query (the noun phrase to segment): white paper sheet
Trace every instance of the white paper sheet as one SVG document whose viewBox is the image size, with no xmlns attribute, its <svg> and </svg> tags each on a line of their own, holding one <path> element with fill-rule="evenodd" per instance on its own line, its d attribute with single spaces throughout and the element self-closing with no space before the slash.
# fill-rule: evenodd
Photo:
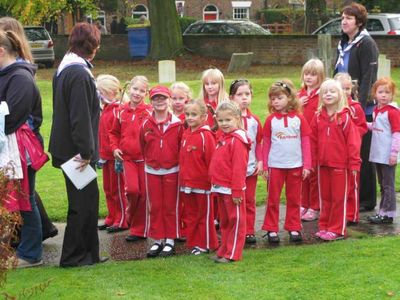
<svg viewBox="0 0 400 300">
<path fill-rule="evenodd" d="M 78 167 L 80 163 L 79 162 L 74 160 L 75 156 L 60 166 L 77 189 L 81 190 L 97 177 L 97 174 L 95 170 L 89 165 L 82 171 L 76 168 Z"/>
</svg>

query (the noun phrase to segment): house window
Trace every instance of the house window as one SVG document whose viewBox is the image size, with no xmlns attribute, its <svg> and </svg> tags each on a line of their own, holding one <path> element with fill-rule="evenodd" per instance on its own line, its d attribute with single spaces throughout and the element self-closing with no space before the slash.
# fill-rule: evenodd
<svg viewBox="0 0 400 300">
<path fill-rule="evenodd" d="M 219 11 L 217 7 L 214 5 L 207 5 L 203 10 L 203 20 L 218 20 Z"/>
<path fill-rule="evenodd" d="M 185 1 L 175 1 L 176 7 L 177 12 L 178 16 L 183 17 L 184 15 L 184 9 Z"/>
<path fill-rule="evenodd" d="M 250 15 L 250 11 L 251 1 L 231 1 L 232 5 L 233 11 L 232 15 L 233 19 L 249 19 Z"/>
<path fill-rule="evenodd" d="M 136 5 L 132 11 L 132 18 L 137 19 L 144 15 L 146 19 L 149 19 L 149 16 L 147 7 L 145 5 L 139 4 L 140 5 Z"/>
</svg>

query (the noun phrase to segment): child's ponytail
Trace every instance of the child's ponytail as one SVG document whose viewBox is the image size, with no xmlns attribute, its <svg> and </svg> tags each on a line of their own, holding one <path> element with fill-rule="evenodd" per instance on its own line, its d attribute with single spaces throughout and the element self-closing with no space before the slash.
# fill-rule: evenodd
<svg viewBox="0 0 400 300">
<path fill-rule="evenodd" d="M 18 35 L 11 31 L 2 31 L 0 34 L 0 46 L 5 48 L 8 53 L 17 57 L 19 57 L 25 60 L 27 60 L 28 56 L 25 50 L 22 46 L 22 43 Z"/>
</svg>

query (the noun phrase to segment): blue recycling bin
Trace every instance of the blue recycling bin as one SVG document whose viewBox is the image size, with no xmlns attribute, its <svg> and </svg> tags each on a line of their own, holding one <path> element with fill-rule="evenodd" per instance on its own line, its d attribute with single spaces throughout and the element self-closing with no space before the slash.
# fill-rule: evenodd
<svg viewBox="0 0 400 300">
<path fill-rule="evenodd" d="M 140 28 L 127 28 L 128 32 L 128 41 L 130 56 L 133 58 L 143 58 L 147 56 L 149 54 L 151 42 L 151 34 L 150 27 L 144 27 Z"/>
</svg>

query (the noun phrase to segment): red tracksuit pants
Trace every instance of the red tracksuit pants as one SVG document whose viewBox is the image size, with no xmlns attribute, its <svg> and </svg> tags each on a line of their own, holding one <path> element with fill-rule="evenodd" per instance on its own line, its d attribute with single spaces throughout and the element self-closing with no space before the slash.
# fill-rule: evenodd
<svg viewBox="0 0 400 300">
<path fill-rule="evenodd" d="M 126 218 L 125 212 L 127 203 L 125 194 L 124 189 L 124 175 L 121 173 L 116 173 L 114 167 L 114 160 L 108 160 L 103 166 L 103 187 L 105 194 L 108 214 L 105 220 L 105 224 L 109 226 L 114 226 L 124 228 L 128 228 L 128 224 Z"/>
<path fill-rule="evenodd" d="M 148 173 L 145 173 L 146 181 L 146 187 L 149 209 L 148 236 L 156 240 L 161 239 L 168 238 L 172 239 L 179 238 L 181 235 L 180 231 L 181 223 L 180 217 L 181 215 L 180 211 L 181 207 L 178 190 L 178 173 L 167 174 L 163 175 L 156 175 Z"/>
<path fill-rule="evenodd" d="M 127 196 L 128 201 L 127 214 L 128 221 L 130 225 L 130 235 L 140 236 L 143 237 L 147 237 L 147 232 L 148 214 L 146 198 L 145 182 L 144 169 L 144 162 L 138 162 L 125 160 L 124 163 L 125 185 L 125 189 Z"/>
<path fill-rule="evenodd" d="M 252 175 L 247 177 L 246 178 L 245 203 L 246 209 L 246 235 L 254 235 L 255 231 L 254 226 L 255 228 L 256 210 L 256 191 L 258 175 Z"/>
<path fill-rule="evenodd" d="M 245 243 L 246 227 L 246 210 L 244 201 L 239 205 L 233 203 L 232 196 L 218 193 L 218 201 L 220 222 L 221 240 L 221 244 L 217 252 L 218 256 L 233 260 L 241 260 L 243 249 Z M 246 199 L 243 192 L 242 199 Z"/>
<path fill-rule="evenodd" d="M 354 222 L 359 222 L 359 207 L 360 203 L 359 198 L 360 173 L 354 174 L 353 175 L 351 171 L 348 171 L 349 185 L 349 191 L 347 201 L 347 206 L 346 210 L 347 214 L 346 217 L 347 221 Z"/>
<path fill-rule="evenodd" d="M 301 201 L 301 206 L 307 209 L 310 208 L 314 210 L 319 210 L 320 208 L 319 198 L 318 193 L 318 182 L 317 175 L 315 172 L 311 172 L 309 176 L 309 177 L 304 180 L 302 180 Z"/>
<path fill-rule="evenodd" d="M 186 235 L 186 244 L 188 248 L 192 248 L 196 246 L 200 247 L 200 248 L 213 250 L 218 247 L 218 242 L 217 235 L 214 224 L 214 213 L 213 215 L 214 202 L 210 194 L 189 193 L 191 194 L 181 193 L 182 199 L 184 203 L 185 211 Z"/>
<path fill-rule="evenodd" d="M 326 230 L 341 235 L 346 235 L 346 212 L 348 189 L 348 173 L 347 169 L 336 168 L 320 166 L 318 169 L 318 179 L 321 202 L 319 224 L 319 230 Z"/>
<path fill-rule="evenodd" d="M 268 193 L 267 208 L 262 229 L 266 231 L 277 232 L 279 231 L 279 219 L 280 197 L 284 183 L 286 187 L 286 213 L 284 229 L 288 231 L 301 231 L 302 227 L 300 216 L 301 189 L 302 175 L 302 167 L 298 168 L 289 169 L 273 168 L 269 168 Z"/>
</svg>

